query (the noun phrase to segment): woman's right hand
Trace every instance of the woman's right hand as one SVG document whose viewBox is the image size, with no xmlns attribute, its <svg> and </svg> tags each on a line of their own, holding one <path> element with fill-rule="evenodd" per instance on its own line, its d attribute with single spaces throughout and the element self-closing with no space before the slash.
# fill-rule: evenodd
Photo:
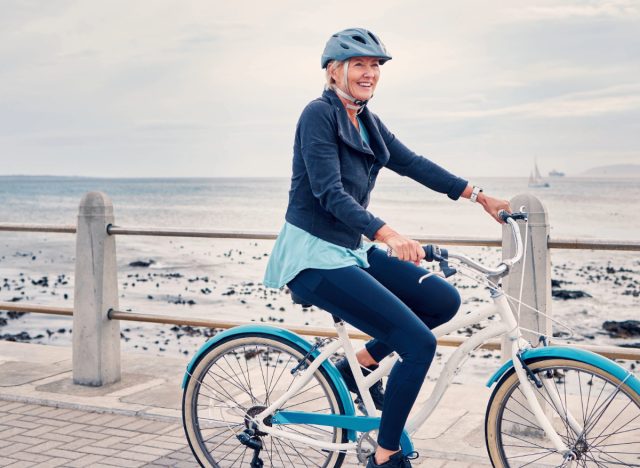
<svg viewBox="0 0 640 468">
<path fill-rule="evenodd" d="M 420 243 L 401 235 L 386 225 L 384 225 L 376 234 L 375 239 L 385 243 L 400 260 L 409 261 L 419 266 L 420 261 L 425 257 L 425 253 Z"/>
</svg>

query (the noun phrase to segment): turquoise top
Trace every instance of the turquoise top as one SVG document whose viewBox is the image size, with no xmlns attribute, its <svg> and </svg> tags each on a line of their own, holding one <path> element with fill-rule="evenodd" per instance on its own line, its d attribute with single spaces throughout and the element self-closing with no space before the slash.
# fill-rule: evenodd
<svg viewBox="0 0 640 468">
<path fill-rule="evenodd" d="M 373 243 L 364 242 L 358 249 L 352 250 L 323 240 L 314 236 L 292 224 L 286 222 L 279 234 L 269 259 L 263 282 L 265 286 L 273 288 L 280 288 L 288 283 L 301 271 L 308 268 L 325 269 L 335 269 L 354 265 L 364 268 L 369 268 L 366 252 Z"/>
<path fill-rule="evenodd" d="M 278 236 L 268 262 L 263 282 L 265 286 L 273 288 L 281 288 L 294 278 L 301 271 L 308 268 L 325 269 L 334 269 L 354 265 L 364 268 L 369 268 L 366 252 L 374 243 L 364 241 L 358 249 L 353 250 L 325 241 L 291 224 L 286 221 Z M 361 138 L 369 145 L 369 137 L 366 129 L 358 117 Z"/>
</svg>

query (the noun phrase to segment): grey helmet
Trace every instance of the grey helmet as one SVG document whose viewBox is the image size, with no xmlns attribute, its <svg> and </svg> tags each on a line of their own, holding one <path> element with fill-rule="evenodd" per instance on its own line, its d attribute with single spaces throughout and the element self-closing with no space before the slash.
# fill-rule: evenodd
<svg viewBox="0 0 640 468">
<path fill-rule="evenodd" d="M 378 36 L 364 28 L 350 28 L 333 34 L 327 42 L 321 58 L 321 64 L 322 68 L 326 68 L 329 62 L 333 60 L 342 61 L 355 57 L 376 57 L 380 59 L 380 65 L 392 58 L 388 53 L 385 46 Z"/>
</svg>

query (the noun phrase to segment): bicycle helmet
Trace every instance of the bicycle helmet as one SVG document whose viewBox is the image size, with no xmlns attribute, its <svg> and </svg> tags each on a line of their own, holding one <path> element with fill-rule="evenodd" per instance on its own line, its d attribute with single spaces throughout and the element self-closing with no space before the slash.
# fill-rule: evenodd
<svg viewBox="0 0 640 468">
<path fill-rule="evenodd" d="M 349 60 L 354 57 L 374 57 L 379 59 L 379 63 L 383 64 L 392 58 L 388 53 L 382 41 L 373 33 L 363 28 L 349 28 L 334 34 L 331 37 L 327 42 L 321 58 L 321 65 L 324 70 L 331 61 L 339 61 L 344 62 L 343 68 L 344 80 L 347 84 L 347 79 Z M 353 97 L 350 93 L 350 89 L 342 90 L 338 86 L 332 85 L 328 87 L 332 89 L 339 95 L 353 104 L 346 104 L 346 108 L 357 110 L 359 114 L 368 103 L 368 100 L 360 100 Z"/>
<path fill-rule="evenodd" d="M 383 43 L 380 38 L 370 31 L 363 28 L 350 28 L 333 34 L 327 42 L 321 58 L 321 67 L 325 69 L 331 60 L 343 61 L 353 57 L 378 57 L 381 65 L 392 58 L 388 53 Z"/>
</svg>

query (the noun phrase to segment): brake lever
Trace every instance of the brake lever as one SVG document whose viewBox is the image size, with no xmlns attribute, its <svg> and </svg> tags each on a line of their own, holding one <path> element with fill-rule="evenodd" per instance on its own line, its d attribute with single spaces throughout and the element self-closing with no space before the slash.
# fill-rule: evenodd
<svg viewBox="0 0 640 468">
<path fill-rule="evenodd" d="M 420 285 L 423 281 L 432 276 L 439 276 L 443 278 L 446 278 L 444 274 L 445 273 L 434 271 L 422 276 L 422 277 L 419 278 L 418 282 Z"/>
<path fill-rule="evenodd" d="M 457 273 L 457 270 L 448 264 L 447 260 L 443 259 L 439 263 L 440 271 L 434 271 L 427 274 L 419 278 L 418 282 L 420 285 L 423 281 L 432 276 L 439 276 L 445 279 Z"/>
</svg>

